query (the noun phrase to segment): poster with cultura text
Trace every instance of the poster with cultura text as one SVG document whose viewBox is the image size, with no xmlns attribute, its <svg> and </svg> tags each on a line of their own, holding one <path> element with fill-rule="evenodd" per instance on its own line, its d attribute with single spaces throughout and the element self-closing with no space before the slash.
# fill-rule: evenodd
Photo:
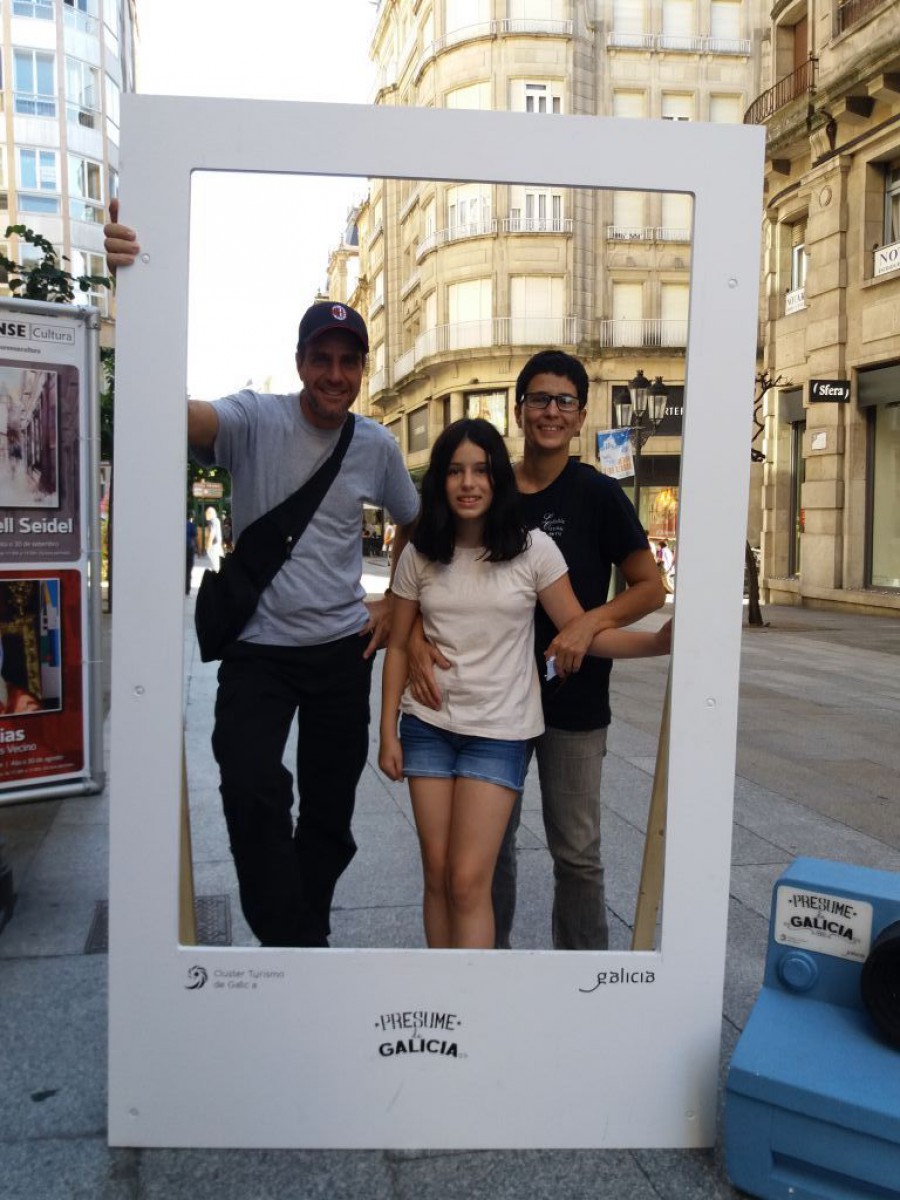
<svg viewBox="0 0 900 1200">
<path fill-rule="evenodd" d="M 99 754 L 93 739 L 92 683 L 97 657 L 91 625 L 91 578 L 99 601 L 99 571 L 88 522 L 98 523 L 91 483 L 95 473 L 96 438 L 91 432 L 96 406 L 96 338 L 93 310 L 11 297 L 0 302 L 0 804 L 93 790 Z"/>
</svg>

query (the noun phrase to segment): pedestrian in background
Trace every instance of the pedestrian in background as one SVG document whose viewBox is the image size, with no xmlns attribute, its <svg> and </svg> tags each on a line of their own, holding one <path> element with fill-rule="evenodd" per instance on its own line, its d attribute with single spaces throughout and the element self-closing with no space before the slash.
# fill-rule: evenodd
<svg viewBox="0 0 900 1200">
<path fill-rule="evenodd" d="M 658 544 L 657 551 L 657 562 L 664 588 L 668 594 L 674 594 L 674 554 L 666 539 L 661 539 Z"/>
<path fill-rule="evenodd" d="M 190 596 L 192 584 L 192 574 L 195 562 L 197 537 L 197 526 L 189 512 L 186 521 L 186 569 L 185 594 Z"/>
<path fill-rule="evenodd" d="M 210 505 L 205 511 L 206 525 L 205 550 L 213 571 L 218 572 L 223 554 L 223 544 L 221 523 L 214 507 Z"/>
</svg>

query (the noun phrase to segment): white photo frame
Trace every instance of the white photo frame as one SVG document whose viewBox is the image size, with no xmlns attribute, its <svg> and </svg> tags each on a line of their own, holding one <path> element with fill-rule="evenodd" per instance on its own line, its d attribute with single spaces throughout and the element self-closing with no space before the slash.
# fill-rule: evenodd
<svg viewBox="0 0 900 1200">
<path fill-rule="evenodd" d="M 121 212 L 140 233 L 141 260 L 120 276 L 117 339 L 116 509 L 111 818 L 109 1139 L 114 1146 L 451 1148 L 701 1146 L 713 1143 L 729 878 L 744 536 L 749 475 L 748 443 L 755 357 L 764 130 L 748 127 L 521 114 L 124 96 Z M 184 517 L 186 336 L 190 181 L 194 169 L 535 183 L 692 193 L 694 220 L 679 544 L 678 628 L 673 657 L 663 949 L 654 953 L 602 953 L 248 949 L 179 946 L 177 936 L 184 557 L 179 536 Z M 380 1047 L 412 1038 L 425 1019 L 422 1051 L 387 1054 Z M 226 333 L 239 308 L 211 313 Z"/>
</svg>

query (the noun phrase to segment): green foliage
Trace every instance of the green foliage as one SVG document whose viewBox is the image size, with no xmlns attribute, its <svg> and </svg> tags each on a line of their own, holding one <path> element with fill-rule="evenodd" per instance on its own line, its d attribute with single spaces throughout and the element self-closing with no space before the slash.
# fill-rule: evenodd
<svg viewBox="0 0 900 1200">
<path fill-rule="evenodd" d="M 23 241 L 36 247 L 43 255 L 42 259 L 27 266 L 21 265 L 0 253 L 0 268 L 7 274 L 6 282 L 12 294 L 19 298 L 60 303 L 73 303 L 76 299 L 76 288 L 82 293 L 87 293 L 93 288 L 113 286 L 111 279 L 105 276 L 82 275 L 75 276 L 60 264 L 69 262 L 67 256 L 58 256 L 52 242 L 23 225 L 11 225 L 6 228 L 5 237 L 16 235 Z"/>
<path fill-rule="evenodd" d="M 115 347 L 100 347 L 101 373 L 100 404 L 100 457 L 103 462 L 113 460 L 115 384 Z"/>
<path fill-rule="evenodd" d="M 0 269 L 5 275 L 10 292 L 18 298 L 58 303 L 71 303 L 77 301 L 76 291 L 85 294 L 96 288 L 112 288 L 112 280 L 106 276 L 83 275 L 75 276 L 62 265 L 70 260 L 65 256 L 58 256 L 52 242 L 24 225 L 11 225 L 6 228 L 5 238 L 14 235 L 41 252 L 43 258 L 25 267 L 0 253 Z M 101 459 L 108 461 L 112 460 L 115 352 L 113 348 L 100 348 L 102 379 L 100 406 L 101 436 Z"/>
</svg>

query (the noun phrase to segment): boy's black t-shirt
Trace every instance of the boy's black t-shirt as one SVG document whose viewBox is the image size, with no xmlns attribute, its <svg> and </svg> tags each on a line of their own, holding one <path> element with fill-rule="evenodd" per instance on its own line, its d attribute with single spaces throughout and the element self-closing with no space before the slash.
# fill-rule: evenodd
<svg viewBox="0 0 900 1200">
<path fill-rule="evenodd" d="M 612 564 L 618 565 L 635 551 L 650 547 L 632 506 L 618 482 L 589 466 L 572 459 L 553 483 L 539 493 L 520 493 L 525 522 L 529 528 L 540 528 L 556 542 L 564 556 L 575 595 L 586 611 L 607 602 Z M 541 683 L 545 722 L 550 727 L 574 731 L 603 728 L 610 724 L 609 685 L 612 660 L 586 657 L 580 671 L 564 681 L 545 679 L 544 651 L 558 631 L 539 605 L 535 625 L 535 649 Z"/>
</svg>

